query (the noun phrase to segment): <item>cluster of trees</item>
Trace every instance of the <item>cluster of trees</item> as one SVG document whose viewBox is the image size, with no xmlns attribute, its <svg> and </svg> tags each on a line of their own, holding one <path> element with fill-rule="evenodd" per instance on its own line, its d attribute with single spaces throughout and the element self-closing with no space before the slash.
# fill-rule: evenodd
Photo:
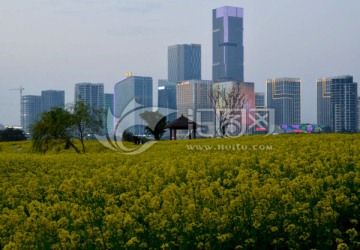
<svg viewBox="0 0 360 250">
<path fill-rule="evenodd" d="M 88 134 L 93 134 L 101 132 L 103 125 L 104 116 L 105 112 L 102 110 L 97 110 L 89 106 L 81 100 L 73 105 L 66 108 L 68 109 L 55 108 L 48 112 L 44 112 L 36 123 L 30 128 L 31 132 L 33 145 L 32 147 L 34 151 L 43 153 L 56 146 L 63 145 L 65 149 L 73 148 L 78 154 L 86 152 L 84 141 L 87 137 Z M 146 111 L 139 116 L 147 122 L 147 126 L 145 126 L 145 130 L 148 134 L 153 136 L 155 140 L 160 140 L 164 133 L 166 124 L 167 124 L 166 117 L 158 112 L 152 112 Z M 127 131 L 123 134 L 123 140 L 133 142 L 136 144 L 141 144 L 147 141 Z M 80 148 L 74 143 L 73 139 L 78 139 L 81 144 Z"/>
<path fill-rule="evenodd" d="M 25 134 L 22 130 L 18 129 L 11 128 L 7 128 L 3 130 L 0 130 L 0 142 L 3 141 L 22 141 L 27 139 Z"/>
<path fill-rule="evenodd" d="M 64 145 L 65 149 L 73 148 L 78 154 L 86 152 L 84 141 L 86 138 L 87 134 L 93 134 L 101 131 L 103 122 L 103 110 L 97 110 L 89 106 L 82 101 L 78 101 L 73 105 L 67 107 L 67 109 L 55 108 L 48 112 L 42 113 L 41 118 L 30 128 L 33 142 L 33 151 L 44 153 L 55 146 Z M 81 149 L 73 142 L 73 139 L 78 139 L 81 143 Z"/>
</svg>

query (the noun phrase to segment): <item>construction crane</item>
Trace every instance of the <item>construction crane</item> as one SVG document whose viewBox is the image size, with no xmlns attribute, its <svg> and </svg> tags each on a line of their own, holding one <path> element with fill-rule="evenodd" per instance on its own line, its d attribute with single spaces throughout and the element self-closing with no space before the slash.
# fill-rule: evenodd
<svg viewBox="0 0 360 250">
<path fill-rule="evenodd" d="M 10 91 L 19 91 L 20 93 L 20 98 L 22 98 L 22 93 L 24 89 L 21 85 L 20 88 L 14 89 L 10 89 Z"/>
</svg>

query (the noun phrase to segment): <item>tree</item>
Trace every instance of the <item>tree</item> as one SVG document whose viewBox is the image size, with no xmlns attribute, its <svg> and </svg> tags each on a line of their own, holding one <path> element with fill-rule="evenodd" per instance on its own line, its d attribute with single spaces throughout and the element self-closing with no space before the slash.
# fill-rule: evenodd
<svg viewBox="0 0 360 250">
<path fill-rule="evenodd" d="M 240 111 L 244 106 L 246 102 L 246 96 L 242 93 L 240 83 L 232 83 L 231 87 L 227 88 L 220 84 L 215 84 L 212 91 L 210 95 L 210 99 L 212 100 L 214 112 L 216 116 L 217 122 L 216 134 L 218 134 L 222 137 L 227 136 L 228 128 L 231 123 L 236 117 L 240 115 Z"/>
<path fill-rule="evenodd" d="M 143 120 L 147 122 L 147 126 L 145 126 L 145 130 L 154 137 L 155 140 L 159 141 L 165 132 L 165 128 L 167 124 L 166 116 L 164 116 L 160 113 L 158 111 L 154 112 L 146 111 L 145 112 L 140 114 L 140 116 Z"/>
<path fill-rule="evenodd" d="M 69 111 L 59 108 L 55 108 L 48 112 L 42 113 L 39 121 L 34 124 L 31 128 L 31 132 L 33 141 L 33 150 L 39 152 L 44 153 L 52 147 L 56 145 L 64 143 L 66 149 L 72 147 L 78 154 L 80 151 L 71 140 L 73 136 L 73 115 Z"/>
<path fill-rule="evenodd" d="M 27 139 L 24 132 L 22 130 L 18 129 L 11 128 L 7 128 L 3 130 L 0 130 L 0 141 L 20 141 L 27 140 Z"/>
<path fill-rule="evenodd" d="M 87 134 L 93 135 L 94 134 L 100 132 L 103 127 L 103 123 L 104 111 L 95 109 L 91 107 L 82 101 L 78 101 L 73 105 L 68 106 L 68 110 L 72 113 L 72 120 L 75 132 L 75 136 L 79 139 L 82 145 L 82 152 L 86 153 L 84 141 L 86 138 Z"/>
<path fill-rule="evenodd" d="M 69 107 L 65 110 L 58 108 L 53 109 L 48 112 L 44 112 L 41 116 L 40 120 L 35 123 L 31 128 L 33 143 L 33 150 L 35 151 L 44 153 L 52 147 L 59 144 L 65 143 L 65 148 L 67 149 L 71 147 L 78 153 L 85 153 L 86 151 L 84 141 L 88 133 L 93 134 L 99 132 L 102 128 L 102 123 L 103 111 L 94 109 L 85 104 L 82 100 Z M 72 141 L 72 139 L 79 139 L 82 146 L 81 152 Z"/>
</svg>

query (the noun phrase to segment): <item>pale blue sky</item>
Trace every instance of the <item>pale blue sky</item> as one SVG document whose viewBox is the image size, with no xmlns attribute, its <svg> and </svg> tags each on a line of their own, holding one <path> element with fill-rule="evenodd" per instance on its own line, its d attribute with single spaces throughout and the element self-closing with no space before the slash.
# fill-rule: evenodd
<svg viewBox="0 0 360 250">
<path fill-rule="evenodd" d="M 73 102 L 74 83 L 87 81 L 104 83 L 106 92 L 112 92 L 115 83 L 125 78 L 125 71 L 132 71 L 135 75 L 152 76 L 154 81 L 167 78 L 167 46 L 182 43 L 198 43 L 202 45 L 202 78 L 211 80 L 212 48 L 212 9 L 226 5 L 243 7 L 245 14 L 244 28 L 245 58 L 245 80 L 255 82 L 256 90 L 264 92 L 266 79 L 277 77 L 298 77 L 302 79 L 302 122 L 316 122 L 316 97 L 315 80 L 319 77 L 352 74 L 355 81 L 360 82 L 360 20 L 358 16 L 360 11 L 360 0 L 247 0 L 240 1 L 200 0 L 57 0 L 0 0 L 0 124 L 20 124 L 20 102 L 18 92 L 8 90 L 22 85 L 25 89 L 24 94 L 40 94 L 41 90 L 57 89 L 66 91 L 66 102 Z"/>
</svg>

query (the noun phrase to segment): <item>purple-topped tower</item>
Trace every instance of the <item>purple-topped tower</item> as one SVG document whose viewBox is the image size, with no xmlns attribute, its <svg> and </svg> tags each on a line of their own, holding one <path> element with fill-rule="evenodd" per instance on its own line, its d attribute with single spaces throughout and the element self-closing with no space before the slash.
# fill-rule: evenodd
<svg viewBox="0 0 360 250">
<path fill-rule="evenodd" d="M 220 82 L 231 81 L 244 82 L 244 57 L 243 34 L 243 21 L 244 13 L 243 8 L 235 7 L 225 6 L 213 10 L 213 78 L 213 82 Z"/>
</svg>

